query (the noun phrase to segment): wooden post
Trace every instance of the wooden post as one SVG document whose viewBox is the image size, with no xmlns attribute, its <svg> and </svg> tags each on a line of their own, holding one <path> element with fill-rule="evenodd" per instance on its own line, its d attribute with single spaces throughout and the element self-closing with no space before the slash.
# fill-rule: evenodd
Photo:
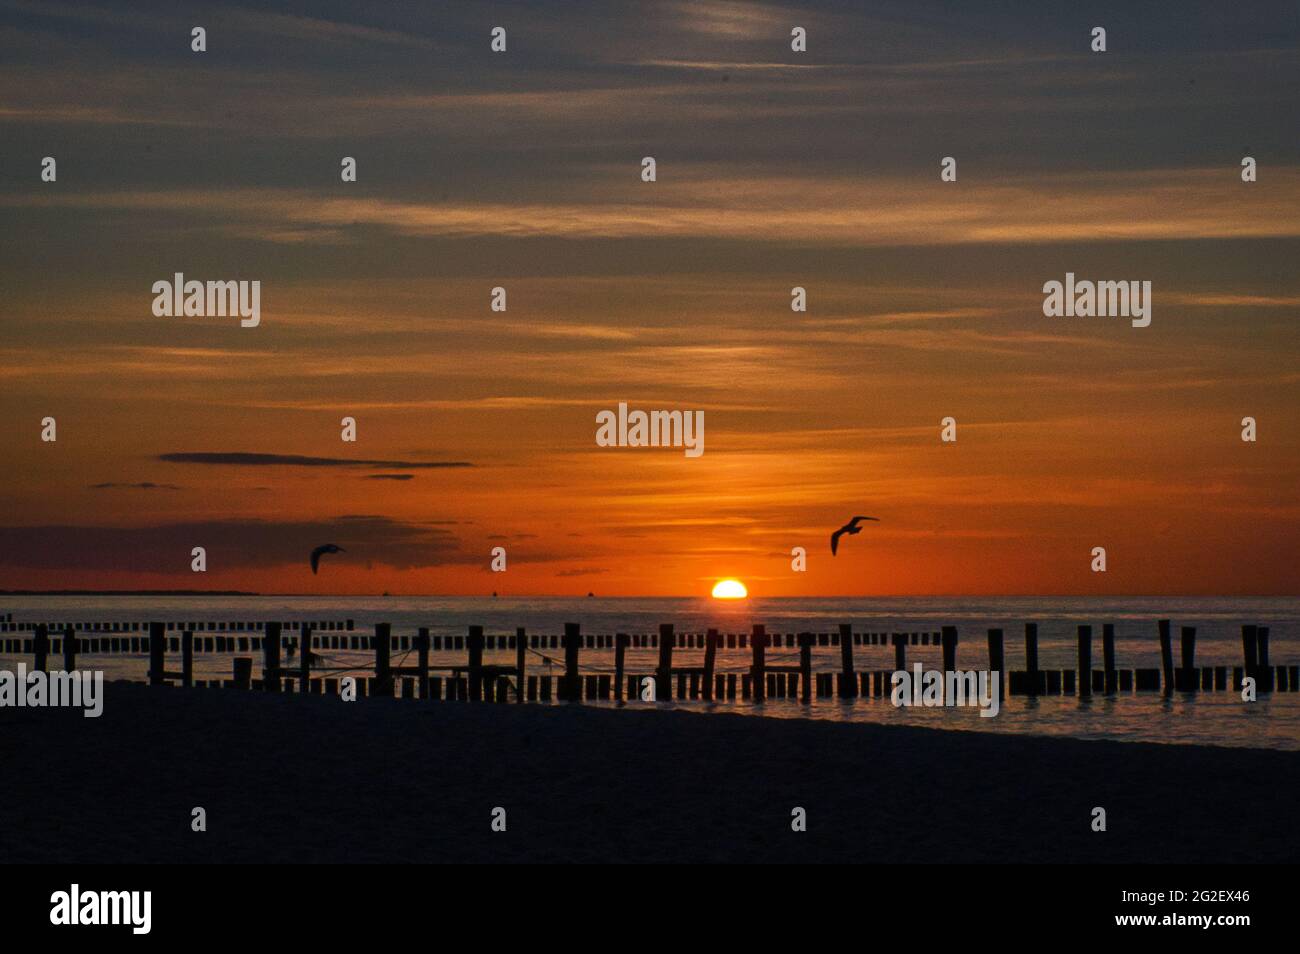
<svg viewBox="0 0 1300 954">
<path fill-rule="evenodd" d="M 238 689 L 247 690 L 251 688 L 252 666 L 252 657 L 235 657 L 233 661 L 232 670 L 234 688 Z M 185 631 L 190 637 L 192 646 L 192 631 Z"/>
<path fill-rule="evenodd" d="M 906 640 L 902 633 L 892 633 L 891 638 L 895 652 L 895 671 L 906 671 Z"/>
<path fill-rule="evenodd" d="M 380 697 L 391 697 L 393 693 L 393 679 L 391 671 L 391 623 L 376 623 L 374 639 L 375 659 L 375 675 L 373 695 Z"/>
<path fill-rule="evenodd" d="M 615 696 L 616 702 L 622 703 L 624 696 L 624 679 L 625 655 L 629 640 L 628 633 L 616 633 L 615 638 Z"/>
<path fill-rule="evenodd" d="M 1039 668 L 1038 645 L 1038 627 L 1036 623 L 1025 623 L 1025 632 L 1026 667 L 1030 689 L 1030 695 L 1038 695 L 1041 677 Z"/>
<path fill-rule="evenodd" d="M 1179 688 L 1183 691 L 1192 692 L 1198 688 L 1198 682 L 1197 675 L 1194 670 L 1194 663 L 1196 628 L 1184 625 L 1181 629 L 1181 659 L 1182 667 Z"/>
<path fill-rule="evenodd" d="M 853 663 L 852 632 L 851 624 L 844 623 L 839 625 L 839 632 L 841 656 L 841 682 L 839 694 L 840 698 L 854 698 L 857 694 L 857 689 Z"/>
<path fill-rule="evenodd" d="M 527 640 L 526 629 L 521 627 L 516 630 L 516 667 L 517 671 L 516 700 L 519 704 L 525 701 L 525 683 Z"/>
<path fill-rule="evenodd" d="M 266 624 L 263 640 L 264 663 L 263 668 L 263 689 L 267 692 L 280 692 L 281 622 L 273 621 Z"/>
<path fill-rule="evenodd" d="M 1164 695 L 1172 695 L 1174 689 L 1174 680 L 1171 635 L 1171 621 L 1167 619 L 1160 619 L 1158 625 L 1164 684 Z"/>
<path fill-rule="evenodd" d="M 1242 635 L 1244 666 L 1244 674 L 1248 676 L 1254 676 L 1257 663 L 1257 642 L 1258 632 L 1257 625 L 1242 625 Z"/>
<path fill-rule="evenodd" d="M 481 702 L 484 696 L 483 687 L 482 662 L 485 642 L 482 625 L 470 625 L 468 629 L 466 644 L 467 648 L 468 680 L 469 701 L 474 702 Z M 566 624 L 566 635 L 568 630 L 568 624 Z"/>
<path fill-rule="evenodd" d="M 991 671 L 998 673 L 999 697 L 1004 698 L 1006 694 L 1006 676 L 1004 660 L 1004 644 L 1003 629 L 991 628 L 987 630 L 988 642 L 989 667 Z"/>
<path fill-rule="evenodd" d="M 148 626 L 149 634 L 149 644 L 150 666 L 149 681 L 150 685 L 165 685 L 165 624 L 161 622 L 150 622 Z"/>
<path fill-rule="evenodd" d="M 1269 627 L 1259 626 L 1256 632 L 1256 661 L 1258 672 L 1257 685 L 1263 691 L 1272 691 L 1274 686 L 1274 673 L 1270 666 L 1269 655 Z"/>
<path fill-rule="evenodd" d="M 76 640 L 75 629 L 71 624 L 64 627 L 63 636 L 63 640 L 64 672 L 71 672 L 75 671 L 76 665 Z"/>
<path fill-rule="evenodd" d="M 582 686 L 579 668 L 579 652 L 581 645 L 580 623 L 564 623 L 565 681 L 564 691 L 560 694 L 562 700 L 577 702 L 582 701 Z"/>
<path fill-rule="evenodd" d="M 767 641 L 764 624 L 754 624 L 751 637 L 753 697 L 755 702 L 761 702 L 765 700 L 766 690 L 765 649 Z"/>
<path fill-rule="evenodd" d="M 665 623 L 659 625 L 659 658 L 656 673 L 656 700 L 669 701 L 672 697 L 671 675 L 674 638 L 674 627 L 672 623 Z"/>
<path fill-rule="evenodd" d="M 182 685 L 186 688 L 193 688 L 193 642 L 194 638 L 192 630 L 183 630 L 181 640 L 182 664 Z M 251 668 L 251 658 L 249 662 Z"/>
<path fill-rule="evenodd" d="M 943 667 L 944 673 L 956 671 L 956 654 L 958 642 L 958 632 L 955 626 L 943 626 L 942 631 L 942 647 Z"/>
<path fill-rule="evenodd" d="M 46 624 L 38 624 L 35 628 L 33 641 L 34 671 L 45 671 L 47 668 L 50 643 Z M 151 677 L 151 685 L 154 682 Z"/>
<path fill-rule="evenodd" d="M 800 699 L 803 704 L 810 704 L 812 695 L 811 650 L 814 636 L 810 633 L 804 632 L 798 634 L 798 643 L 800 655 L 800 681 L 801 685 Z"/>
<path fill-rule="evenodd" d="M 1115 628 L 1113 624 L 1103 624 L 1103 640 L 1104 678 L 1105 692 L 1112 695 L 1116 690 Z"/>
<path fill-rule="evenodd" d="M 299 645 L 300 659 L 299 673 L 300 677 L 300 691 L 303 695 L 310 693 L 310 663 L 312 656 L 311 650 L 312 640 L 312 629 L 310 623 L 302 623 L 300 629 Z"/>
<path fill-rule="evenodd" d="M 703 696 L 706 701 L 712 701 L 714 696 L 714 675 L 717 645 L 719 637 L 718 631 L 711 627 L 706 634 L 703 682 Z"/>
<path fill-rule="evenodd" d="M 418 698 L 422 700 L 430 700 L 429 656 L 431 640 L 428 627 L 418 627 L 415 646 L 417 653 L 417 666 L 419 671 L 417 675 L 417 682 Z"/>
<path fill-rule="evenodd" d="M 1077 693 L 1080 697 L 1092 695 L 1092 630 L 1090 625 L 1079 625 L 1077 629 L 1078 653 Z"/>
</svg>

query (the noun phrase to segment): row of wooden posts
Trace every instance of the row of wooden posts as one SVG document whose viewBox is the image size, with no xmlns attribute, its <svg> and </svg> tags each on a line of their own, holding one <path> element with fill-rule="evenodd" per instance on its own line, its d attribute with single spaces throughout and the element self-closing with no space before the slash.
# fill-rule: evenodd
<svg viewBox="0 0 1300 954">
<path fill-rule="evenodd" d="M 108 623 L 14 623 L 11 632 L 33 633 L 41 625 L 51 634 L 74 630 L 85 653 L 147 653 L 149 623 Z M 166 630 L 199 632 L 194 651 L 213 653 L 260 651 L 260 636 L 265 623 L 229 624 L 214 623 L 196 625 L 167 623 Z M 305 626 L 313 632 L 314 648 L 360 651 L 373 651 L 373 636 L 354 632 L 351 619 L 346 627 L 329 623 L 327 633 L 320 632 L 327 627 L 317 623 L 280 623 L 282 632 L 298 630 Z M 888 646 L 899 640 L 912 645 L 940 645 L 941 632 L 853 632 L 851 637 L 855 646 Z M 560 648 L 560 635 L 486 635 L 486 649 L 515 649 L 517 638 L 525 638 L 532 649 Z M 31 653 L 31 637 L 0 637 L 0 653 L 25 654 Z M 748 649 L 748 633 L 725 633 L 718 635 L 718 650 Z M 465 635 L 431 636 L 433 651 L 466 649 Z M 675 633 L 673 637 L 676 648 L 704 648 L 706 633 Z M 615 634 L 583 634 L 583 646 L 588 649 L 613 649 Z M 658 648 L 658 633 L 628 634 L 630 648 Z M 797 634 L 792 633 L 767 633 L 769 647 L 796 647 Z M 815 633 L 817 646 L 839 646 L 839 632 Z M 414 649 L 414 636 L 393 636 L 393 650 Z M 178 651 L 179 637 L 168 635 L 170 651 Z M 284 637 L 292 645 L 296 637 Z"/>
<path fill-rule="evenodd" d="M 1102 626 L 1103 669 L 1092 668 L 1092 626 L 1078 625 L 1078 670 L 1043 670 L 1038 663 L 1038 624 L 1025 624 L 1026 669 L 1006 675 L 1003 630 L 988 629 L 988 668 L 1000 673 L 1003 695 L 1110 694 L 1119 691 L 1189 692 L 1228 689 L 1228 667 L 1195 667 L 1196 627 L 1181 627 L 1181 666 L 1175 667 L 1170 620 L 1157 621 L 1162 669 L 1117 670 L 1114 625 Z M 412 641 L 415 665 L 392 665 L 393 639 L 390 623 L 379 623 L 373 636 L 374 678 L 363 682 L 373 695 L 393 696 L 395 681 L 401 678 L 404 694 L 441 698 L 441 671 L 448 674 L 448 698 L 504 698 L 504 686 L 511 685 L 518 701 L 550 698 L 550 675 L 526 683 L 528 640 L 523 628 L 515 632 L 515 666 L 484 665 L 485 637 L 482 626 L 470 626 L 464 643 L 468 654 L 464 666 L 432 666 L 429 657 L 432 641 L 427 627 L 421 627 Z M 811 697 L 888 694 L 888 670 L 854 671 L 854 635 L 848 623 L 839 626 L 840 672 L 812 673 L 812 650 L 819 641 L 815 633 L 798 634 L 799 665 L 769 665 L 766 653 L 772 642 L 763 625 L 755 624 L 748 640 L 752 661 L 739 682 L 741 697 L 762 701 L 769 695 Z M 656 698 L 672 699 L 675 678 L 678 698 L 737 697 L 736 674 L 715 674 L 716 655 L 724 638 L 711 628 L 705 636 L 703 666 L 674 666 L 673 653 L 680 640 L 672 624 L 661 624 L 657 639 Z M 296 644 L 303 648 L 296 667 L 284 667 L 281 656 L 286 641 L 279 621 L 261 626 L 262 679 L 252 680 L 252 657 L 235 658 L 232 685 L 278 693 L 287 679 L 300 683 L 302 692 L 328 691 L 337 685 L 336 678 L 313 678 L 311 649 L 324 641 L 303 623 Z M 578 659 L 584 640 L 578 623 L 566 624 L 562 640 L 564 672 L 557 679 L 557 698 L 571 702 L 593 697 L 622 699 L 625 685 L 630 697 L 638 694 L 639 681 L 625 673 L 625 654 L 633 640 L 626 634 L 614 635 L 614 673 L 583 673 Z M 1298 667 L 1269 664 L 1269 627 L 1243 625 L 1243 665 L 1232 669 L 1232 688 L 1239 689 L 1245 676 L 1255 679 L 1258 691 L 1300 691 Z M 179 638 L 167 636 L 165 623 L 148 623 L 149 682 L 156 685 L 174 681 L 193 686 L 194 633 L 186 629 Z M 957 670 L 958 629 L 949 625 L 940 632 L 943 672 Z M 31 644 L 36 668 L 46 670 L 52 649 L 48 628 L 38 624 Z M 68 626 L 60 641 L 65 671 L 74 671 L 78 646 L 88 641 Z M 895 670 L 906 670 L 907 633 L 898 633 L 893 640 Z M 179 671 L 165 668 L 168 644 L 182 656 Z"/>
</svg>

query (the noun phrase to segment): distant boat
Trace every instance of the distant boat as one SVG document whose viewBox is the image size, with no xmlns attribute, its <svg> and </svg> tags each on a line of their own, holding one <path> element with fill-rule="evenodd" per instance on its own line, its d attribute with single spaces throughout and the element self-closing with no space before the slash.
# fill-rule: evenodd
<svg viewBox="0 0 1300 954">
<path fill-rule="evenodd" d="M 587 595 L 588 599 L 594 597 L 594 593 L 590 591 L 589 591 Z"/>
<path fill-rule="evenodd" d="M 492 596 L 494 599 L 498 597 L 497 591 L 493 591 Z"/>
<path fill-rule="evenodd" d="M 382 592 L 382 597 L 389 597 L 390 595 L 391 594 L 387 591 Z"/>
</svg>

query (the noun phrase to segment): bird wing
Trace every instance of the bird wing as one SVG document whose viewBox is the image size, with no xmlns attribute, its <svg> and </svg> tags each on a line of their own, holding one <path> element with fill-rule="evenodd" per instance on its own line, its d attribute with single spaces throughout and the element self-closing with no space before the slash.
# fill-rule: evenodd
<svg viewBox="0 0 1300 954">
<path fill-rule="evenodd" d="M 311 552 L 310 561 L 313 574 L 317 574 L 320 558 L 324 551 L 324 547 L 317 547 Z"/>
<path fill-rule="evenodd" d="M 846 532 L 844 528 L 842 528 L 832 533 L 831 538 L 831 544 L 832 556 L 836 555 L 838 546 L 838 542 L 841 535 Z"/>
<path fill-rule="evenodd" d="M 868 516 L 855 516 L 851 522 L 852 524 L 856 524 L 861 521 L 866 520 L 875 521 L 879 522 L 879 518 L 872 517 Z"/>
</svg>

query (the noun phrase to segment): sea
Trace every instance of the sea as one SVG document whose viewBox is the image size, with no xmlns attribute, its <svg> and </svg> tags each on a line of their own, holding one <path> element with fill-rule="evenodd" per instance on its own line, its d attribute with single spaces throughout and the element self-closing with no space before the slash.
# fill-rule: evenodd
<svg viewBox="0 0 1300 954">
<path fill-rule="evenodd" d="M 769 634 L 835 632 L 843 622 L 862 632 L 938 632 L 943 625 L 958 627 L 958 669 L 987 668 L 987 629 L 1003 629 L 1007 671 L 1025 668 L 1024 626 L 1037 623 L 1040 668 L 1075 669 L 1078 625 L 1092 625 L 1093 668 L 1102 667 L 1101 626 L 1115 625 L 1117 669 L 1160 667 L 1157 619 L 1172 620 L 1175 665 L 1179 665 L 1181 628 L 1196 627 L 1196 666 L 1241 666 L 1243 623 L 1269 627 L 1272 664 L 1300 664 L 1300 598 L 864 597 L 746 599 L 735 601 L 687 598 L 344 596 L 0 596 L 0 618 L 21 622 L 265 621 L 308 622 L 352 620 L 356 631 L 369 632 L 381 621 L 392 625 L 394 635 L 413 635 L 420 626 L 439 636 L 463 636 L 470 625 L 480 625 L 488 635 L 513 635 L 521 626 L 531 635 L 559 635 L 567 622 L 580 624 L 583 634 L 657 634 L 660 624 L 673 623 L 676 633 L 748 633 L 761 622 Z M 1164 696 L 1157 692 L 1078 696 L 1006 697 L 995 717 L 981 717 L 979 707 L 895 707 L 885 698 L 795 700 L 630 702 L 698 713 L 728 712 L 763 718 L 796 718 L 1089 739 L 1300 750 L 1300 692 L 1261 693 L 1250 703 L 1233 690 Z M 81 656 L 80 667 L 104 670 L 106 679 L 144 680 L 148 659 L 142 655 Z M 323 653 L 333 674 L 358 673 L 373 662 L 373 654 L 335 650 Z M 231 678 L 232 654 L 196 654 L 195 677 L 201 679 Z M 854 646 L 856 669 L 893 669 L 891 646 Z M 544 648 L 528 652 L 529 674 L 561 674 L 563 650 Z M 717 656 L 717 673 L 740 673 L 749 669 L 750 651 L 724 648 Z M 613 672 L 613 650 L 582 649 L 581 665 L 588 674 Z M 652 673 L 658 650 L 632 648 L 627 652 L 627 673 Z M 939 645 L 908 645 L 907 662 L 941 669 Z M 841 665 L 838 647 L 814 648 L 813 670 L 836 673 Z M 798 651 L 785 645 L 767 649 L 768 665 L 797 665 Z M 445 666 L 464 664 L 465 650 L 431 653 L 431 664 Z M 701 649 L 677 649 L 674 665 L 701 665 Z M 484 662 L 513 665 L 514 651 L 486 652 Z M 11 669 L 31 658 L 0 654 L 0 668 Z"/>
</svg>

